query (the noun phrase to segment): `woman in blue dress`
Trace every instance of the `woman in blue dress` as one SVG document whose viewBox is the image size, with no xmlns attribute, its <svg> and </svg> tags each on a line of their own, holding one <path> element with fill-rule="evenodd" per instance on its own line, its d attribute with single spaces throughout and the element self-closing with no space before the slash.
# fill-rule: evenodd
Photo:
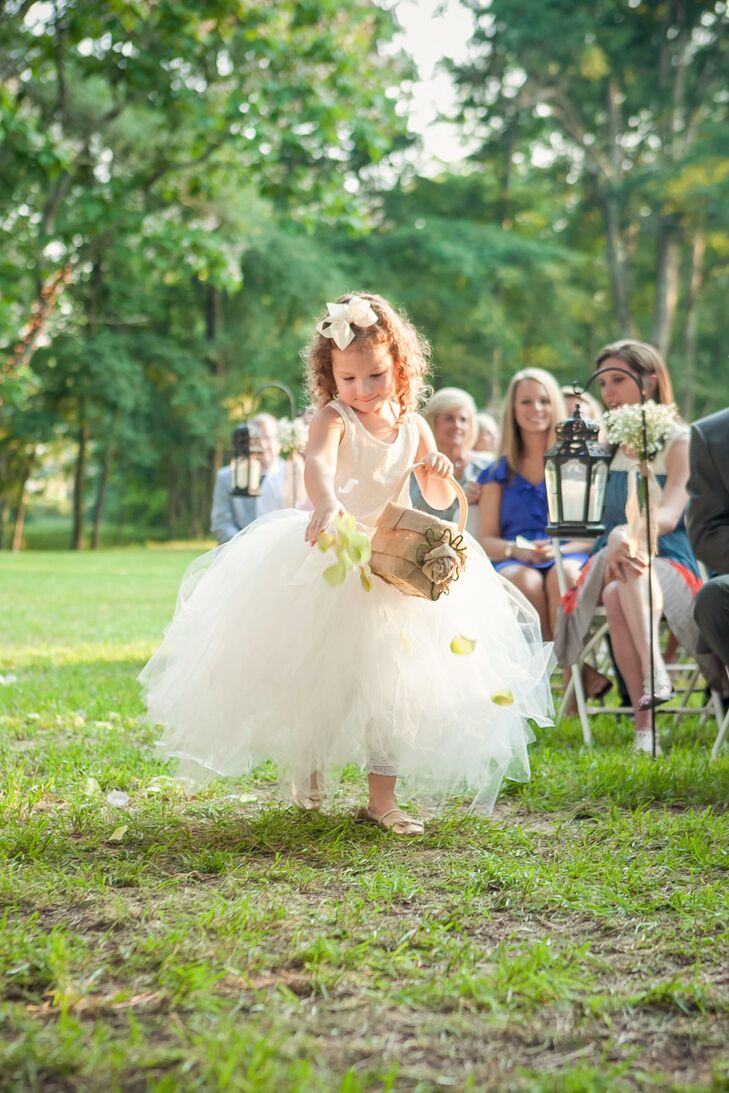
<svg viewBox="0 0 729 1093">
<path fill-rule="evenodd" d="M 479 508 L 478 539 L 497 570 L 518 587 L 539 612 L 545 641 L 553 638 L 560 600 L 552 543 L 545 530 L 548 521 L 544 472 L 544 453 L 554 441 L 556 424 L 567 416 L 562 395 L 554 377 L 542 368 L 527 368 L 516 373 L 510 383 L 504 405 L 500 454 L 495 463 L 477 478 L 482 487 Z M 569 587 L 573 586 L 588 555 L 589 542 L 572 542 L 563 544 L 564 571 Z M 588 689 L 593 696 L 611 684 L 601 675 L 597 681 L 588 681 Z"/>
</svg>

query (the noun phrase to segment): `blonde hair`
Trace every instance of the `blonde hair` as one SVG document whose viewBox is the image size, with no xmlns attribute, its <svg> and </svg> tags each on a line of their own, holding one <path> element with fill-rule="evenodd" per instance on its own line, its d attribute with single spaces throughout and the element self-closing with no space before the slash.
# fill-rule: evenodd
<svg viewBox="0 0 729 1093">
<path fill-rule="evenodd" d="M 602 409 L 598 400 L 586 391 L 580 391 L 579 396 L 579 400 L 582 417 L 591 419 L 600 423 L 602 420 Z M 567 399 L 575 397 L 574 387 L 570 385 L 565 385 L 560 388 L 564 400 L 567 412 L 569 417 L 571 412 L 567 404 Z"/>
<path fill-rule="evenodd" d="M 556 379 L 547 370 L 531 367 L 519 371 L 512 377 L 506 394 L 502 418 L 502 432 L 499 456 L 505 456 L 511 473 L 518 473 L 521 459 L 523 455 L 523 441 L 520 429 L 516 422 L 515 411 L 516 398 L 518 385 L 524 380 L 533 380 L 542 385 L 546 392 L 551 406 L 551 418 L 547 438 L 547 448 L 554 443 L 556 436 L 556 424 L 567 416 L 563 397 Z"/>
<path fill-rule="evenodd" d="M 464 443 L 464 449 L 469 452 L 475 443 L 478 432 L 477 417 L 477 408 L 474 400 L 470 394 L 464 390 L 454 387 L 445 387 L 438 390 L 432 395 L 423 408 L 423 415 L 433 431 L 435 431 L 435 417 L 455 409 L 464 408 L 468 413 L 470 421 L 470 427 Z"/>
<path fill-rule="evenodd" d="M 377 315 L 377 323 L 365 328 L 352 324 L 354 346 L 386 344 L 392 356 L 394 367 L 395 393 L 402 414 L 416 410 L 429 391 L 425 381 L 430 365 L 430 345 L 419 334 L 405 316 L 381 296 L 362 292 L 344 294 L 338 298 L 337 303 L 347 303 L 354 294 L 369 302 Z M 318 409 L 336 398 L 338 394 L 332 371 L 332 340 L 316 332 L 306 350 L 307 388 L 312 402 Z"/>
<path fill-rule="evenodd" d="M 673 387 L 666 364 L 658 350 L 648 343 L 627 339 L 608 344 L 600 350 L 595 361 L 595 370 L 603 367 L 606 360 L 613 358 L 620 361 L 636 374 L 641 381 L 650 376 L 656 376 L 656 390 L 652 393 L 644 383 L 644 396 L 660 403 L 672 403 L 674 399 Z"/>
<path fill-rule="evenodd" d="M 476 416 L 477 424 L 477 440 L 484 433 L 489 433 L 498 438 L 500 431 L 499 425 L 494 416 L 487 411 L 479 411 Z"/>
</svg>

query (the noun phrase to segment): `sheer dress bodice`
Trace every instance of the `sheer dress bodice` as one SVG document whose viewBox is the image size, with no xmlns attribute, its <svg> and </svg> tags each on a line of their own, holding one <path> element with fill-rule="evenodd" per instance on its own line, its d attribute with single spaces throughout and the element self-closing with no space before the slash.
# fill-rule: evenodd
<svg viewBox="0 0 729 1093">
<path fill-rule="evenodd" d="M 343 507 L 363 524 L 374 525 L 386 504 L 391 501 L 410 507 L 408 481 L 404 484 L 398 496 L 393 496 L 396 487 L 407 467 L 415 462 L 419 443 L 419 432 L 415 414 L 407 414 L 401 423 L 394 441 L 386 443 L 368 432 L 353 409 L 338 398 L 329 403 L 340 415 L 344 423 L 344 434 L 340 444 L 334 482 L 335 492 Z"/>
</svg>

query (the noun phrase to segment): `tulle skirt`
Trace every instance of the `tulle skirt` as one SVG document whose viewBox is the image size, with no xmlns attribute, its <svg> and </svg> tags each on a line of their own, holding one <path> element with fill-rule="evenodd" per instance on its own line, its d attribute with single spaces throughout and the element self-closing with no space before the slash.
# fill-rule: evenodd
<svg viewBox="0 0 729 1093">
<path fill-rule="evenodd" d="M 176 610 L 161 645 L 140 674 L 150 717 L 165 727 L 158 747 L 164 754 L 184 761 L 184 773 L 240 775 L 267 760 L 275 760 L 285 779 L 303 784 L 313 770 L 330 775 L 351 762 L 373 773 L 396 774 L 411 786 L 437 792 L 472 791 L 486 809 L 492 806 L 504 776 L 525 781 L 529 776 L 527 745 L 534 738 L 527 719 L 549 725 L 553 714 L 550 691 L 551 647 L 543 644 L 537 614 L 510 583 L 499 577 L 475 540 L 467 536 L 468 560 L 461 578 L 436 602 L 405 595 L 375 576 L 369 593 L 352 572 L 341 586 L 330 587 L 321 575 L 334 559 L 303 541 L 310 514 L 285 509 L 261 518 L 229 542 L 194 561 L 183 578 Z M 450 643 L 460 636 L 476 643 L 468 655 L 453 653 Z"/>
</svg>

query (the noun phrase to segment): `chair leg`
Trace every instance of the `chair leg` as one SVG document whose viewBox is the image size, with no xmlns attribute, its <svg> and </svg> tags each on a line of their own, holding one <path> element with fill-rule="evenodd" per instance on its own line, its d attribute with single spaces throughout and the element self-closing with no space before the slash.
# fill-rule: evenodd
<svg viewBox="0 0 729 1093">
<path fill-rule="evenodd" d="M 571 673 L 571 683 L 573 684 L 578 713 L 582 728 L 584 746 L 592 747 L 592 737 L 589 722 L 589 716 L 587 710 L 587 703 L 581 674 L 582 664 L 583 663 L 579 662 L 572 666 Z"/>
<path fill-rule="evenodd" d="M 570 672 L 570 678 L 563 692 L 555 720 L 555 726 L 559 725 L 565 716 L 565 712 L 571 700 L 574 689 L 573 679 L 574 677 L 572 672 Z"/>
<path fill-rule="evenodd" d="M 729 731 L 729 710 L 723 717 L 721 722 L 717 717 L 717 722 L 719 729 L 711 753 L 711 759 L 717 759 Z"/>
</svg>

